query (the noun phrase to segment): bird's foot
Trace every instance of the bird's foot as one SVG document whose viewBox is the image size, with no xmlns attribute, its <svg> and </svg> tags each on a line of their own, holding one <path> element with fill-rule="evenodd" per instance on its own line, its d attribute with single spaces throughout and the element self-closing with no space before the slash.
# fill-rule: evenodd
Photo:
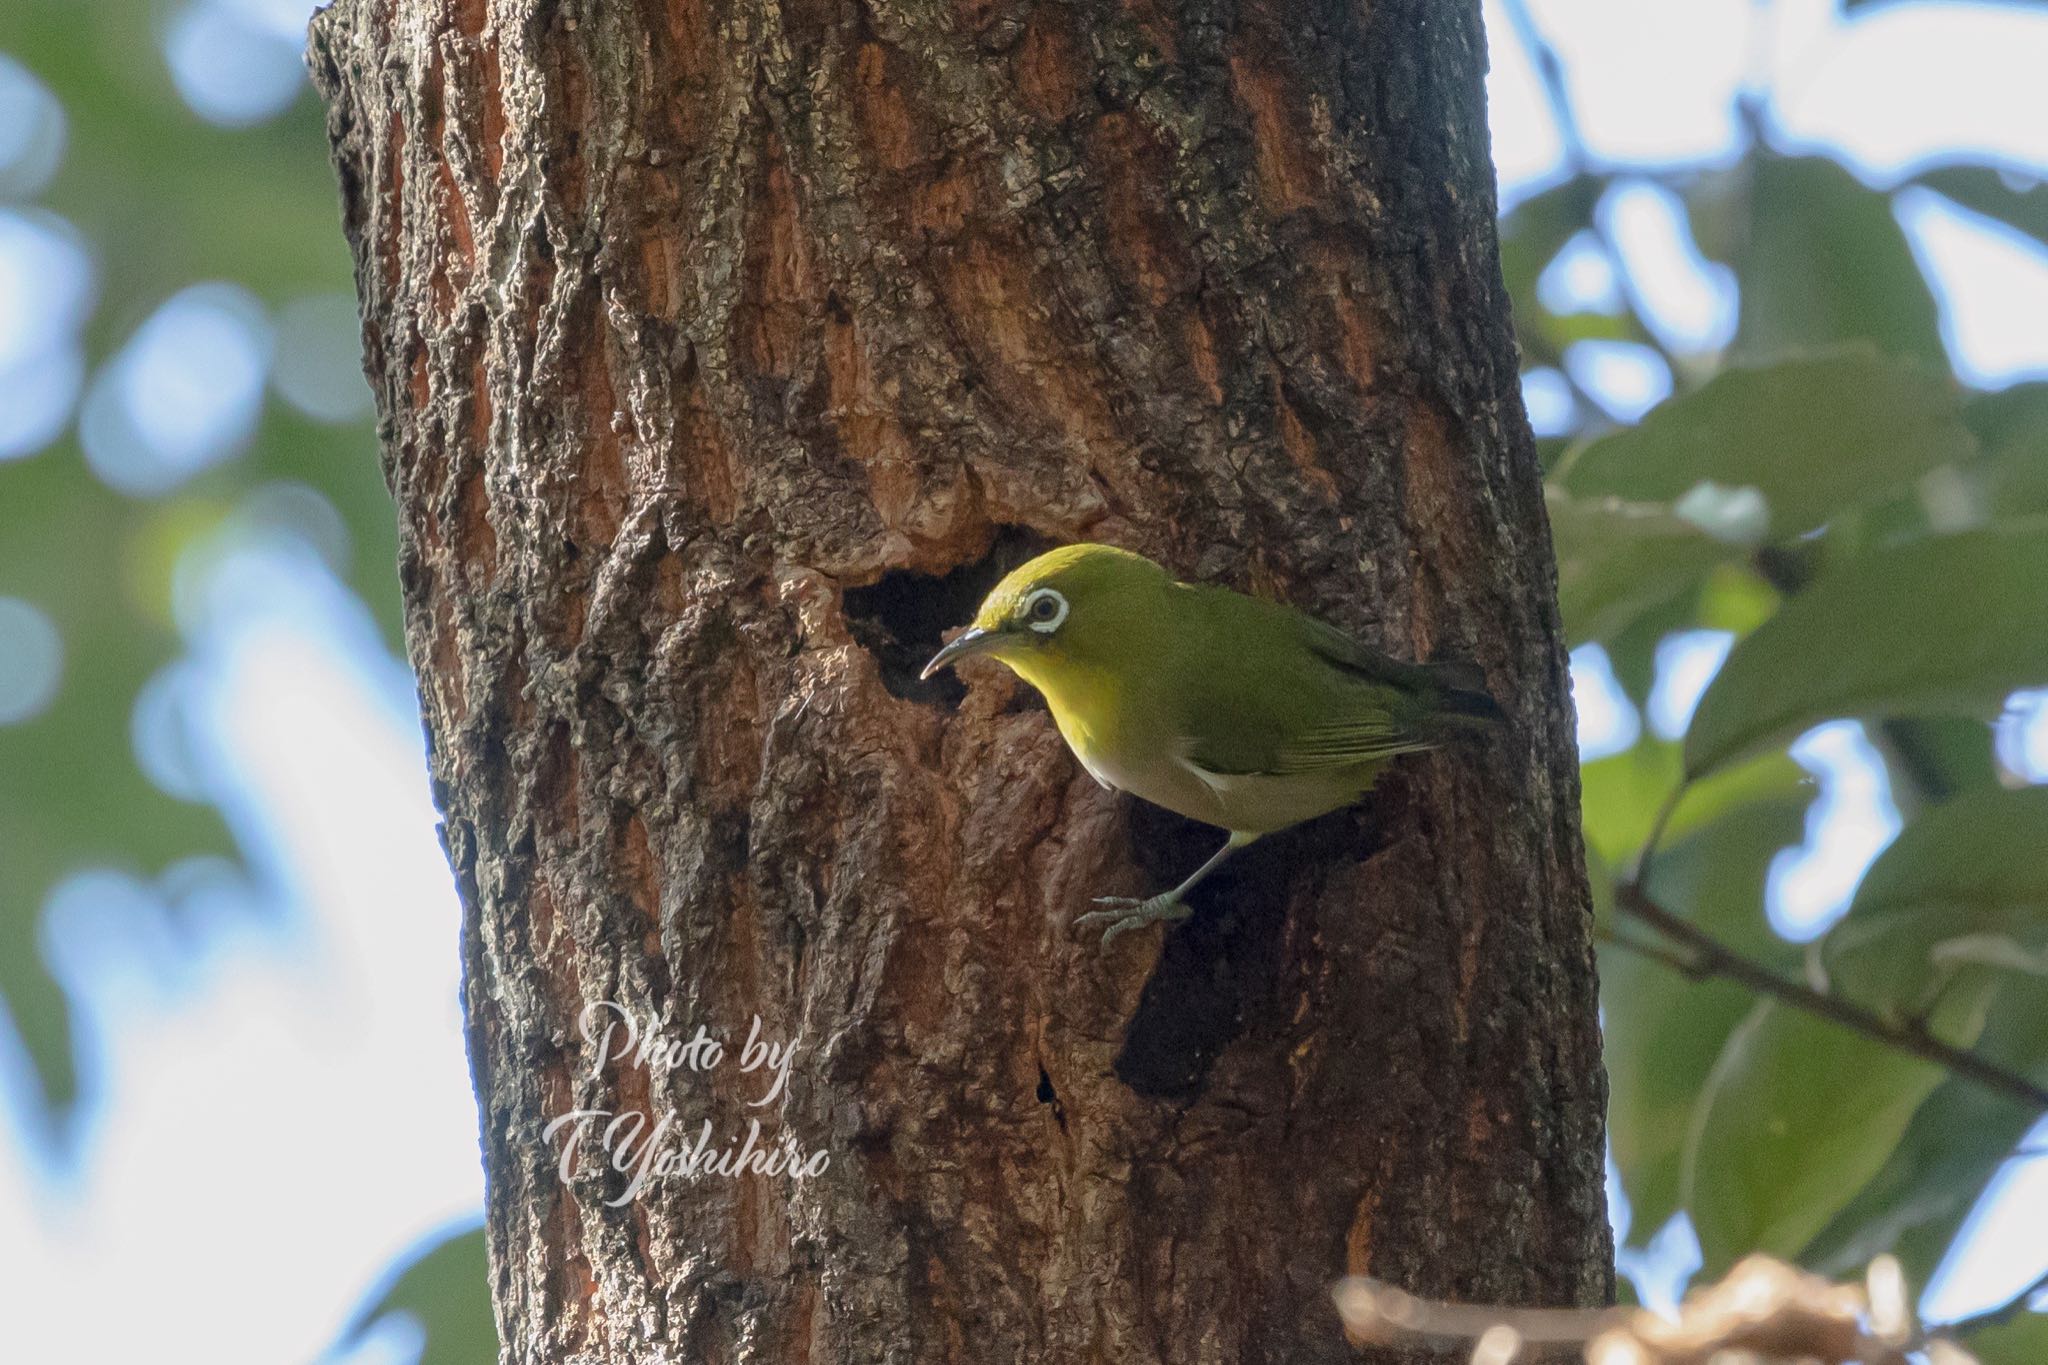
<svg viewBox="0 0 2048 1365">
<path fill-rule="evenodd" d="M 1121 897 L 1097 897 L 1093 903 L 1111 908 L 1082 913 L 1073 920 L 1074 926 L 1091 928 L 1097 925 L 1108 925 L 1101 941 L 1105 947 L 1120 934 L 1158 922 L 1172 922 L 1187 918 L 1193 911 L 1172 892 L 1166 892 L 1144 899 Z"/>
</svg>

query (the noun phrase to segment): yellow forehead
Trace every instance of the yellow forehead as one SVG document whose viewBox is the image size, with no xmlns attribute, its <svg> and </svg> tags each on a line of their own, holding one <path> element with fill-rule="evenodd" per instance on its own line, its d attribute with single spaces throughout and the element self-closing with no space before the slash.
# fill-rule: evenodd
<svg viewBox="0 0 2048 1365">
<path fill-rule="evenodd" d="M 1093 592 L 1165 573 L 1150 560 L 1128 551 L 1101 544 L 1084 543 L 1057 548 L 1038 556 L 1009 573 L 985 598 L 973 622 L 978 629 L 996 629 L 1013 618 L 1023 599 L 1038 587 L 1053 587 L 1073 602 Z"/>
</svg>

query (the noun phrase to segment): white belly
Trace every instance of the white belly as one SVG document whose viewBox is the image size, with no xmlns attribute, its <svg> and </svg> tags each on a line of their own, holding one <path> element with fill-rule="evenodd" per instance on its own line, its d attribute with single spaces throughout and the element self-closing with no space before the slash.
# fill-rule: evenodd
<svg viewBox="0 0 2048 1365">
<path fill-rule="evenodd" d="M 1284 828 L 1350 804 L 1371 785 L 1380 765 L 1352 767 L 1305 774 L 1218 774 L 1203 770 L 1181 755 L 1163 756 L 1159 762 L 1142 765 L 1118 765 L 1115 760 L 1098 755 L 1093 761 L 1083 759 L 1084 767 L 1104 786 L 1125 791 L 1184 816 L 1235 832 L 1261 834 Z"/>
</svg>

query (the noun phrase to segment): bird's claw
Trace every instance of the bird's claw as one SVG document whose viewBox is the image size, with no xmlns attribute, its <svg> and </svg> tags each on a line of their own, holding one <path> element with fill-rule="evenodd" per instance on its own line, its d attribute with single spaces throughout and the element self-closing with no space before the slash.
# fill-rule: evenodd
<svg viewBox="0 0 2048 1365">
<path fill-rule="evenodd" d="M 1168 892 L 1148 898 L 1114 897 L 1107 896 L 1095 898 L 1095 904 L 1107 906 L 1112 908 L 1082 913 L 1073 920 L 1074 926 L 1091 928 L 1099 924 L 1108 926 L 1101 941 L 1104 947 L 1121 934 L 1153 923 L 1177 921 L 1189 917 L 1190 909 Z"/>
</svg>

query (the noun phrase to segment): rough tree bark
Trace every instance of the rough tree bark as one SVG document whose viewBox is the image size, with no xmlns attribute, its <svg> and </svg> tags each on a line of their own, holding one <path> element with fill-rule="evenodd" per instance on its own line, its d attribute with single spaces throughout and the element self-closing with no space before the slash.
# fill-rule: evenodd
<svg viewBox="0 0 2048 1365">
<path fill-rule="evenodd" d="M 1572 737 L 1546 527 L 1496 256 L 1477 0 L 1054 4 L 1038 0 L 343 0 L 316 20 L 310 64 L 327 101 L 386 465 L 403 525 L 402 584 L 445 838 L 464 904 L 467 1028 L 483 1126 L 495 1299 L 511 1361 L 1308 1362 L 1350 1359 L 1326 1291 L 1348 1268 L 1456 1299 L 1593 1304 L 1612 1287 L 1602 1192 L 1603 1097 Z M 1211 883 L 1194 922 L 1098 950 L 1066 924 L 1091 894 L 1156 887 L 1209 851 L 1215 835 L 1099 790 L 1065 752 L 1041 708 L 998 668 L 921 686 L 913 670 L 1003 567 L 1034 547 L 1089 537 L 1140 548 L 1180 572 L 1290 599 L 1405 654 L 1480 661 L 1513 724 L 1479 747 L 1403 762 L 1365 805 L 1262 843 Z M 659 1180 L 614 1206 L 627 1181 L 587 1145 L 564 1184 L 544 1125 L 574 1108 L 665 1113 L 735 1142 L 749 1113 L 831 1162 L 819 1175 Z M 739 1043 L 751 1018 L 799 1047 L 787 1095 L 754 1111 L 755 1077 L 655 1058 L 593 1064 L 578 1012 L 601 999 Z"/>
</svg>

